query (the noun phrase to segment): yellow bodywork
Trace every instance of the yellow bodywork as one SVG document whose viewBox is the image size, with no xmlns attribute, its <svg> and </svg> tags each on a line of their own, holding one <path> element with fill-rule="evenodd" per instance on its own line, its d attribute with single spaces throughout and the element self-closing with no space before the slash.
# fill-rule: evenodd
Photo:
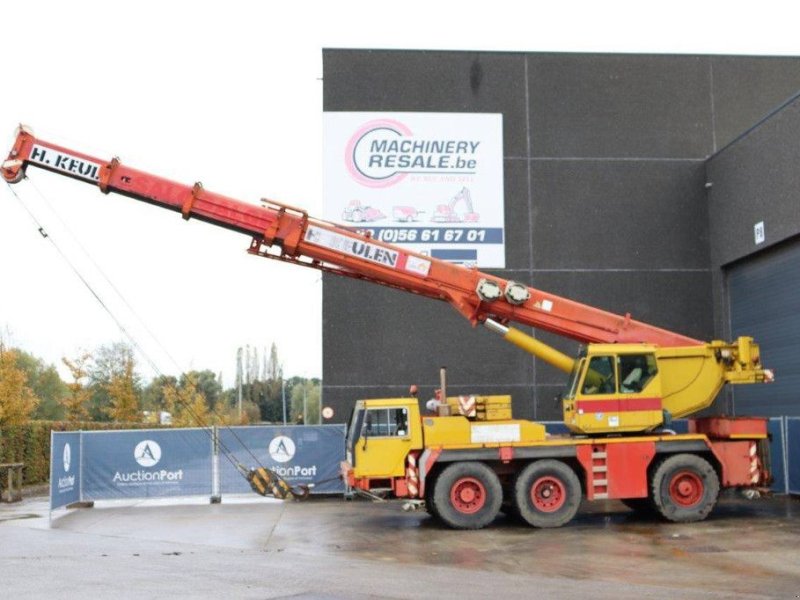
<svg viewBox="0 0 800 600">
<path fill-rule="evenodd" d="M 711 406 L 725 383 L 760 383 L 768 379 L 768 375 L 761 366 L 758 346 L 749 338 L 740 338 L 734 345 L 718 341 L 696 346 L 664 348 L 646 344 L 593 344 L 579 363 L 580 375 L 576 385 L 563 400 L 564 422 L 573 432 L 589 434 L 648 431 L 664 424 L 665 411 L 671 418 L 680 418 L 693 414 Z M 621 394 L 619 360 L 627 355 L 653 355 L 658 368 L 642 390 Z M 617 387 L 606 394 L 589 394 L 583 393 L 598 376 L 588 367 L 591 357 L 608 356 L 615 358 Z"/>
<path fill-rule="evenodd" d="M 718 340 L 694 346 L 664 348 L 648 344 L 590 344 L 583 358 L 575 360 L 518 329 L 487 321 L 487 326 L 508 341 L 560 370 L 573 373 L 571 389 L 567 391 L 563 401 L 564 422 L 572 432 L 586 434 L 646 432 L 663 425 L 666 417 L 678 418 L 690 415 L 711 406 L 725 383 L 759 383 L 771 380 L 772 373 L 762 368 L 758 346 L 750 337 L 742 337 L 730 344 Z M 623 389 L 619 362 L 626 357 L 651 356 L 654 362 L 648 369 L 648 380 L 642 389 Z M 593 356 L 613 359 L 614 373 L 601 374 L 589 367 Z"/>
<path fill-rule="evenodd" d="M 543 441 L 546 437 L 545 426 L 529 421 L 512 419 L 496 421 L 471 421 L 466 417 L 458 415 L 446 417 L 424 416 L 422 420 L 425 442 L 428 447 L 444 447 L 450 449 L 461 449 L 524 445 L 532 442 Z"/>
<path fill-rule="evenodd" d="M 467 449 L 472 448 L 492 448 L 502 446 L 519 446 L 544 441 L 546 437 L 545 426 L 530 421 L 515 419 L 488 419 L 479 412 L 472 419 L 456 413 L 459 403 L 457 397 L 449 398 L 436 415 L 421 415 L 418 401 L 414 398 L 376 399 L 357 401 L 356 410 L 406 409 L 409 427 L 404 435 L 366 436 L 361 433 L 355 440 L 353 474 L 355 478 L 385 479 L 405 476 L 407 455 L 412 451 L 427 448 Z M 511 411 L 511 396 L 476 396 L 478 405 L 486 407 L 485 412 L 500 411 Z M 439 416 L 440 413 L 452 413 L 447 416 Z"/>
<path fill-rule="evenodd" d="M 355 466 L 353 470 L 355 477 L 380 478 L 402 477 L 405 473 L 406 463 L 406 458 L 411 450 L 420 450 L 423 446 L 422 432 L 418 424 L 420 417 L 419 406 L 417 400 L 413 398 L 391 398 L 359 401 L 356 406 L 356 411 L 362 407 L 368 409 L 406 409 L 409 426 L 404 435 L 370 436 L 366 437 L 360 436 L 356 441 L 354 449 Z"/>
</svg>

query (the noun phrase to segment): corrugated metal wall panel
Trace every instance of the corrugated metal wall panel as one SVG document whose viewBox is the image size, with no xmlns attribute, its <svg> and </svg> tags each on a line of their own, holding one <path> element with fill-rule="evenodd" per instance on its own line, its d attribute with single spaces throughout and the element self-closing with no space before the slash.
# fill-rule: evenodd
<svg viewBox="0 0 800 600">
<path fill-rule="evenodd" d="M 800 416 L 800 239 L 789 244 L 736 265 L 727 271 L 732 336 L 751 335 L 760 344 L 763 364 L 775 370 L 776 382 L 770 385 L 737 386 L 733 389 L 735 414 L 749 414 L 763 416 Z"/>
</svg>

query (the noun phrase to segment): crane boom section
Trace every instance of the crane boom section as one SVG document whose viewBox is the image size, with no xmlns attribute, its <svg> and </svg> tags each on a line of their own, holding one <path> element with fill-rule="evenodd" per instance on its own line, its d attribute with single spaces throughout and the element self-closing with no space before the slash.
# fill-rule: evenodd
<svg viewBox="0 0 800 600">
<path fill-rule="evenodd" d="M 412 252 L 331 223 L 309 217 L 305 211 L 267 200 L 260 207 L 203 189 L 202 184 L 186 185 L 124 165 L 116 158 L 109 162 L 34 137 L 28 130 L 21 128 L 9 156 L 0 169 L 6 182 L 14 183 L 22 179 L 28 166 L 32 165 L 96 185 L 105 193 L 114 192 L 181 213 L 185 219 L 195 218 L 251 236 L 250 252 L 346 276 L 362 279 L 448 302 L 474 325 L 490 318 L 503 323 L 514 322 L 559 334 L 584 343 L 644 342 L 664 347 L 703 345 L 703 342 L 631 319 L 629 315 L 621 316 L 489 274 Z"/>
</svg>

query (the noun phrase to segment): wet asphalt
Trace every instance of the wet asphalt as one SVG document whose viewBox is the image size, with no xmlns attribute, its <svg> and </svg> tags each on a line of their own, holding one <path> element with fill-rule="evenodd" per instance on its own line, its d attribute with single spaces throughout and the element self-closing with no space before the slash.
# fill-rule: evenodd
<svg viewBox="0 0 800 600">
<path fill-rule="evenodd" d="M 732 497 L 724 498 L 710 518 L 699 524 L 669 524 L 631 512 L 618 502 L 587 504 L 573 523 L 556 530 L 533 530 L 501 515 L 491 527 L 478 531 L 454 531 L 444 528 L 424 512 L 402 512 L 400 502 L 346 501 L 336 498 L 286 502 L 248 498 L 226 498 L 214 506 L 203 501 L 98 503 L 94 508 L 55 512 L 50 520 L 45 499 L 30 499 L 14 505 L 0 505 L 0 583 L 3 598 L 238 598 L 575 598 L 800 598 L 800 501 L 784 497 L 748 501 Z"/>
</svg>

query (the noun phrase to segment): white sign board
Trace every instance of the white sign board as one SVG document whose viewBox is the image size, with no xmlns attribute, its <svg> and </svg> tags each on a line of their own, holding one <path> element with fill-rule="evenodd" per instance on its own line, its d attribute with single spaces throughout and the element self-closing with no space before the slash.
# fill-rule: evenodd
<svg viewBox="0 0 800 600">
<path fill-rule="evenodd" d="M 505 268 L 505 255 L 502 114 L 326 112 L 324 116 L 324 218 L 353 229 L 366 230 L 377 240 L 399 245 L 411 251 L 453 262 L 484 268 Z"/>
<path fill-rule="evenodd" d="M 520 424 L 484 425 L 472 425 L 471 427 L 471 443 L 496 443 L 519 442 L 521 439 Z"/>
</svg>

